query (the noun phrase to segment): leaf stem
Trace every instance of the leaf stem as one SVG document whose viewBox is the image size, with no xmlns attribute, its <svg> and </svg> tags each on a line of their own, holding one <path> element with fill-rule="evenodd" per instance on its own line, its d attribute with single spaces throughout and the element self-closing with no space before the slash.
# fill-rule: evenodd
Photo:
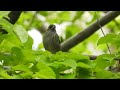
<svg viewBox="0 0 120 90">
<path fill-rule="evenodd" d="M 104 33 L 102 28 L 99 22 L 99 18 L 96 12 L 97 11 L 94 11 L 97 17 L 97 21 L 100 28 L 105 38 L 105 35 L 106 37 L 105 33 Z M 111 54 L 110 48 L 108 44 L 106 42 L 106 45 L 110 54 Z"/>
</svg>

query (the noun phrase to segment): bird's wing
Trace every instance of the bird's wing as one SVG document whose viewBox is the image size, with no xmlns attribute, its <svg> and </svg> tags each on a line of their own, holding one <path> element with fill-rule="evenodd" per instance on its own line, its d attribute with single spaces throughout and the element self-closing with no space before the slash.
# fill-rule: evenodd
<svg viewBox="0 0 120 90">
<path fill-rule="evenodd" d="M 47 50 L 49 46 L 48 41 L 49 41 L 48 38 L 49 40 L 48 36 L 47 38 L 48 32 L 44 32 L 46 33 L 43 35 L 43 44 L 45 49 Z"/>
<path fill-rule="evenodd" d="M 53 45 L 57 52 L 58 51 L 60 50 L 60 43 L 59 36 L 56 34 L 54 34 L 53 37 L 53 42 L 56 42 L 54 43 L 53 44 Z"/>
</svg>

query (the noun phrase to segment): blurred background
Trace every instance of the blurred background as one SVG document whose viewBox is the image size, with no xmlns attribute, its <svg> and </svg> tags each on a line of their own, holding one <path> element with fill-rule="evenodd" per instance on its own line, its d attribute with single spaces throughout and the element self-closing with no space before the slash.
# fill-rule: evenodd
<svg viewBox="0 0 120 90">
<path fill-rule="evenodd" d="M 33 46 L 33 50 L 41 49 L 44 50 L 44 48 L 42 42 L 42 36 L 47 29 L 50 24 L 55 24 L 56 26 L 57 33 L 59 36 L 62 43 L 64 41 L 76 34 L 80 32 L 96 21 L 101 17 L 105 15 L 108 12 L 106 11 L 96 11 L 97 15 L 96 17 L 96 15 L 94 11 L 23 11 L 20 17 L 16 23 L 21 25 L 27 30 L 29 35 L 33 38 L 34 42 Z M 69 52 L 72 52 L 86 54 L 97 55 L 107 53 L 109 53 L 107 48 L 106 44 L 104 44 L 97 46 L 97 42 L 101 36 L 102 38 L 103 36 L 103 34 L 101 30 L 98 30 L 98 31 L 88 38 L 79 44 L 69 50 Z M 118 16 L 118 17 L 109 23 L 107 24 L 103 27 L 102 28 L 105 34 L 112 33 L 119 33 L 120 25 L 120 16 Z M 6 15 L 10 12 L 8 11 L 0 11 L 0 14 Z M 109 45 L 112 52 L 114 53 L 115 51 L 115 47 L 110 45 Z M 98 15 L 99 18 L 97 18 Z"/>
</svg>

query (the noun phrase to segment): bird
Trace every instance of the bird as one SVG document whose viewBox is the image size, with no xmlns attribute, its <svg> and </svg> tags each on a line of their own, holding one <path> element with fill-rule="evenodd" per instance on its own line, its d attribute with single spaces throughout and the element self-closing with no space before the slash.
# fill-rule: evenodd
<svg viewBox="0 0 120 90">
<path fill-rule="evenodd" d="M 43 45 L 45 49 L 45 50 L 49 51 L 54 54 L 59 51 L 60 51 L 60 42 L 58 34 L 56 32 L 56 26 L 52 24 L 51 23 L 48 27 L 47 31 L 44 33 L 43 38 Z"/>
</svg>

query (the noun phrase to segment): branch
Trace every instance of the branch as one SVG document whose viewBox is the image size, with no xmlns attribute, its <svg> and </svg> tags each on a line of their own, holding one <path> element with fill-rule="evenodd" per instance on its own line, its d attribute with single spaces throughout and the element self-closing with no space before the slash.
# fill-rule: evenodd
<svg viewBox="0 0 120 90">
<path fill-rule="evenodd" d="M 84 55 L 87 56 L 91 59 L 89 60 L 93 60 L 98 59 L 96 58 L 100 55 L 96 56 L 98 55 Z M 118 58 L 114 58 L 114 60 L 118 60 L 119 62 L 120 59 Z"/>
<path fill-rule="evenodd" d="M 8 15 L 8 17 L 11 19 L 8 19 L 4 17 L 4 18 L 10 22 L 11 24 L 15 24 L 19 17 L 22 12 L 23 11 L 11 11 Z"/>
<path fill-rule="evenodd" d="M 26 30 L 30 30 L 29 29 L 34 21 L 34 19 L 35 19 L 37 14 L 38 14 L 39 11 L 36 11 L 31 20 L 31 21 L 28 26 Z"/>
<path fill-rule="evenodd" d="M 100 28 L 97 21 L 85 29 L 81 32 L 74 36 L 68 39 L 61 44 L 61 51 L 67 51 L 79 43 L 86 39 L 98 30 L 100 29 Z M 101 27 L 113 20 L 115 18 L 120 14 L 120 11 L 111 11 L 109 12 L 103 17 L 99 19 L 99 23 L 101 26 Z"/>
<path fill-rule="evenodd" d="M 94 60 L 99 56 L 91 55 L 84 55 L 87 56 L 91 59 L 89 60 Z"/>
<path fill-rule="evenodd" d="M 22 12 L 23 11 L 11 11 L 8 15 L 9 19 L 5 17 L 2 17 L 5 19 L 9 22 L 14 25 L 18 19 Z M 7 30 L 1 29 L 3 34 L 7 34 L 9 32 L 5 31 Z"/>
</svg>

